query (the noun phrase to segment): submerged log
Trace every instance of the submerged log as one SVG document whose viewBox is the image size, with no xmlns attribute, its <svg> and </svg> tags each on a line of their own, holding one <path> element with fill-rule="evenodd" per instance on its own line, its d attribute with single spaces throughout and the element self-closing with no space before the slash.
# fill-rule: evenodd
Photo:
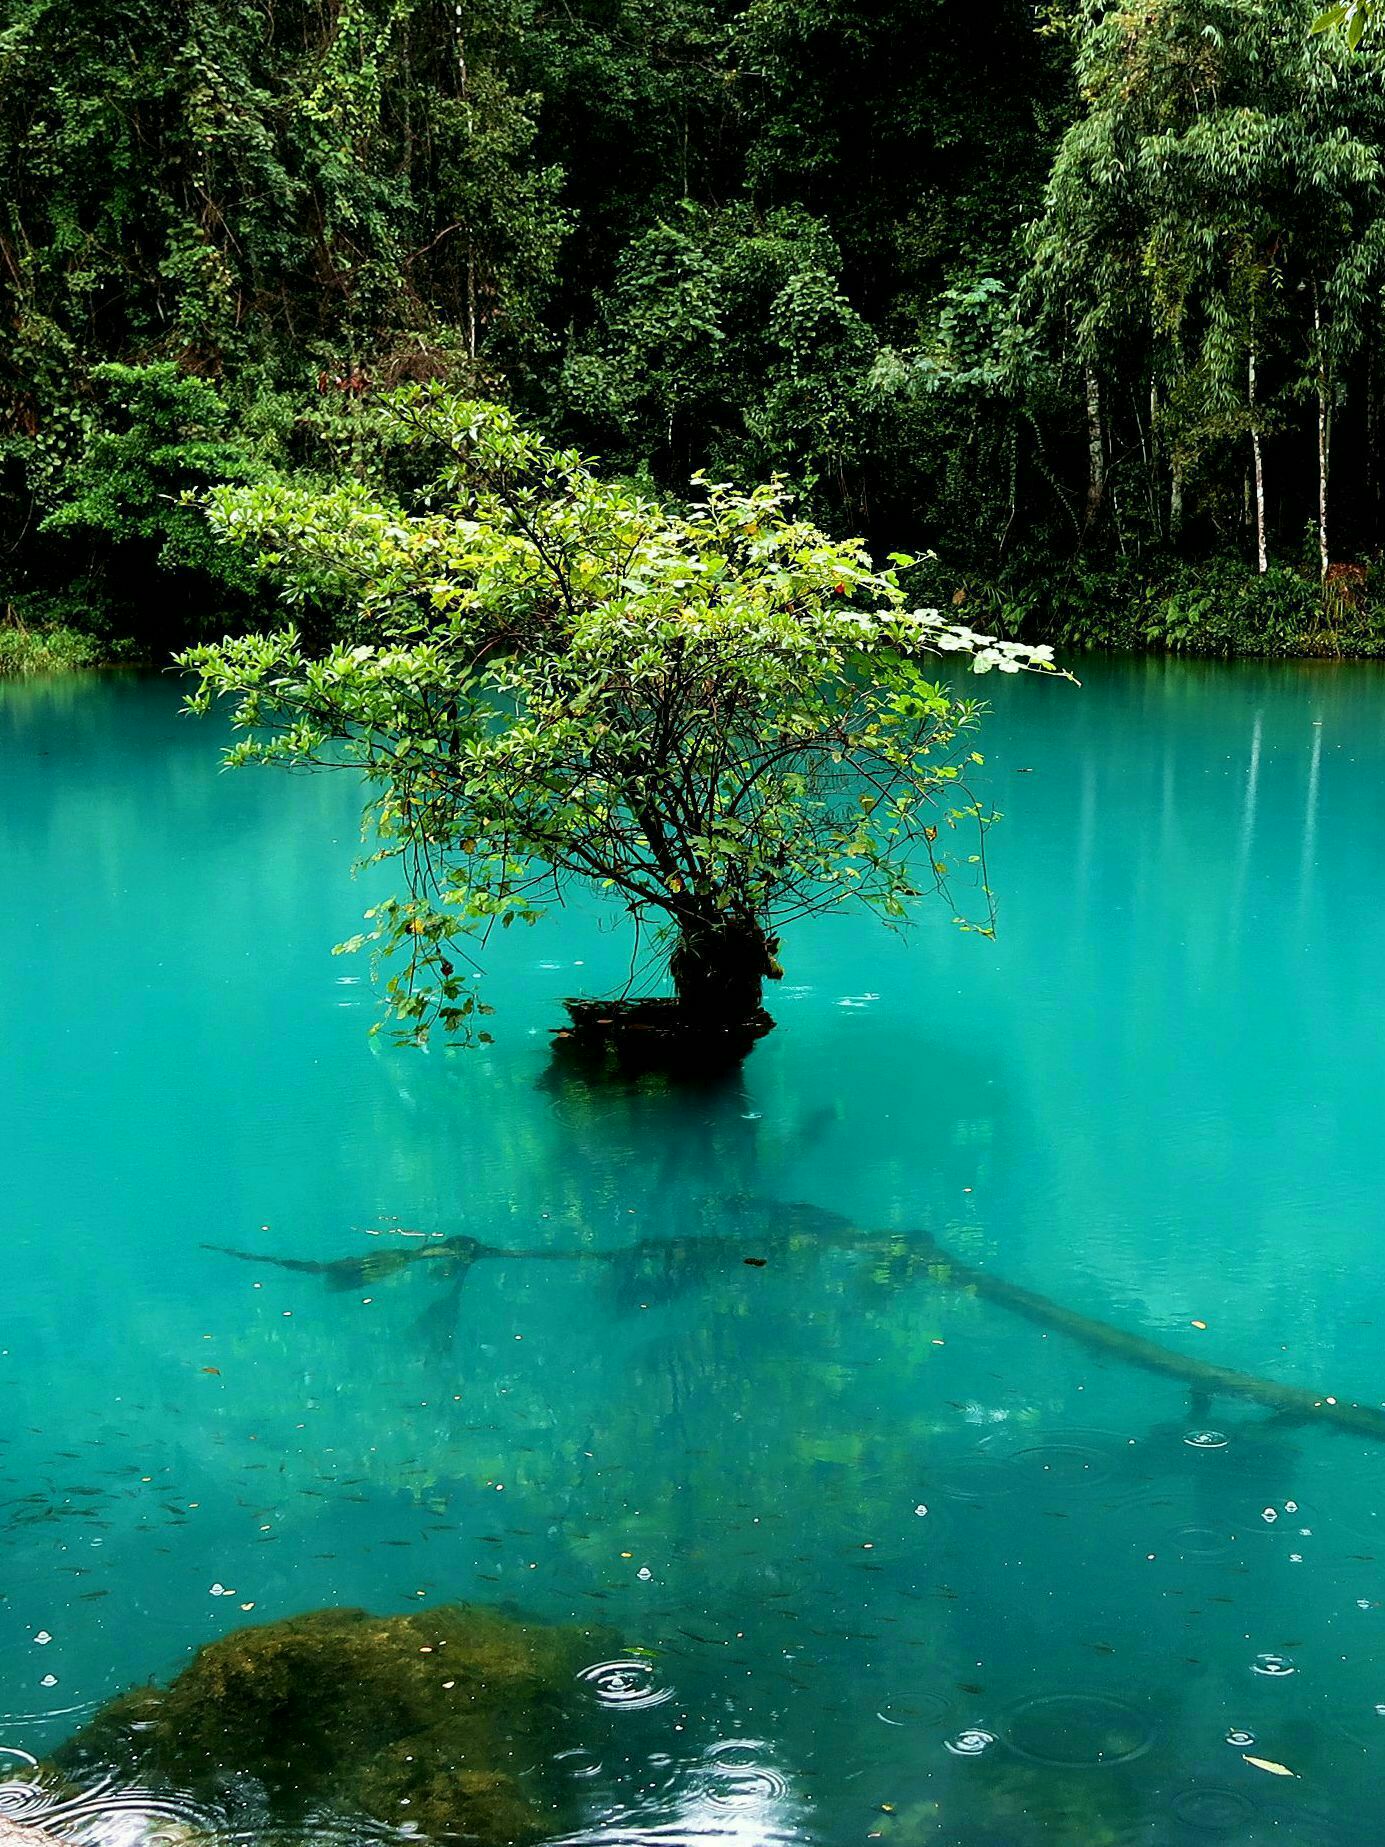
<svg viewBox="0 0 1385 1847">
<path fill-rule="evenodd" d="M 723 1211 L 752 1209 L 763 1220 L 753 1233 L 644 1240 L 620 1250 L 562 1251 L 492 1247 L 467 1237 L 441 1239 L 406 1253 L 390 1253 L 390 1269 L 425 1260 L 457 1280 L 479 1259 L 601 1263 L 628 1277 L 641 1300 L 663 1283 L 665 1296 L 719 1274 L 745 1274 L 747 1263 L 758 1271 L 766 1260 L 813 1242 L 910 1260 L 910 1273 L 938 1286 L 972 1293 L 1101 1355 L 1186 1384 L 1198 1398 L 1230 1397 L 1255 1401 L 1286 1422 L 1325 1425 L 1385 1443 L 1385 1408 L 1340 1400 L 1333 1395 L 1257 1376 L 1188 1356 L 1076 1310 L 954 1257 L 921 1228 L 897 1234 L 861 1229 L 841 1215 L 808 1203 L 734 1198 L 723 1203 Z M 364 1260 L 346 1259 L 317 1263 L 206 1245 L 246 1260 L 322 1274 L 330 1287 L 339 1287 L 348 1266 Z"/>
<path fill-rule="evenodd" d="M 1196 1359 L 1066 1307 L 1041 1294 L 1012 1283 L 950 1256 L 924 1231 L 908 1233 L 912 1249 L 922 1245 L 936 1258 L 929 1275 L 940 1285 L 972 1291 L 1045 1328 L 1053 1329 L 1104 1357 L 1114 1357 L 1135 1368 L 1180 1380 L 1201 1397 L 1228 1396 L 1256 1401 L 1287 1421 L 1327 1424 L 1376 1441 L 1385 1441 L 1385 1409 L 1353 1402 L 1343 1404 L 1336 1397 Z"/>
</svg>

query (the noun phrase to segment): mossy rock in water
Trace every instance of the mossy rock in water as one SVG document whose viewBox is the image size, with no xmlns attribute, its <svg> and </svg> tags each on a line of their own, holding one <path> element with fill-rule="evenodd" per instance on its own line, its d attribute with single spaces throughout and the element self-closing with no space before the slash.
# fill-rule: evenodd
<svg viewBox="0 0 1385 1847">
<path fill-rule="evenodd" d="M 356 1609 L 327 1610 L 240 1630 L 204 1647 L 167 1688 L 142 1688 L 113 1699 L 54 1759 L 67 1774 L 99 1771 L 174 1787 L 226 1808 L 241 1826 L 264 1820 L 287 1823 L 323 1814 L 370 1816 L 428 1838 L 459 1837 L 489 1847 L 535 1842 L 553 1831 L 563 1792 L 552 1759 L 569 1742 L 576 1672 L 616 1644 L 611 1634 L 528 1624 L 494 1610 L 458 1605 L 381 1618 Z"/>
</svg>

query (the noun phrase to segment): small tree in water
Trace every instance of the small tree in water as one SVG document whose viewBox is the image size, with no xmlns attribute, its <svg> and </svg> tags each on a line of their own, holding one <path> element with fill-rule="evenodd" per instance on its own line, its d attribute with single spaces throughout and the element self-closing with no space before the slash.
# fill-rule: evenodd
<svg viewBox="0 0 1385 1847">
<path fill-rule="evenodd" d="M 549 448 L 500 409 L 424 389 L 394 395 L 386 408 L 408 440 L 443 445 L 448 463 L 426 511 L 407 513 L 358 485 L 223 487 L 206 502 L 218 534 L 255 552 L 284 578 L 289 601 L 334 596 L 349 610 L 336 643 L 314 651 L 295 628 L 190 649 L 181 662 L 199 676 L 193 711 L 229 695 L 241 731 L 229 760 L 356 766 L 374 790 L 368 817 L 380 857 L 398 860 L 407 890 L 369 913 L 371 942 L 403 956 L 386 995 L 411 1037 L 471 1032 L 480 1008 L 472 979 L 453 964 L 458 939 L 537 919 L 573 880 L 619 897 L 639 925 L 659 924 L 675 993 L 672 1020 L 703 1034 L 763 1031 L 762 982 L 779 976 L 778 935 L 786 923 L 851 901 L 900 922 L 924 883 L 944 888 L 949 865 L 938 836 L 965 826 L 990 931 L 991 913 L 978 837 L 988 818 L 964 789 L 978 707 L 933 683 L 926 664 L 947 651 L 978 671 L 1052 667 L 1049 650 L 982 638 L 927 611 L 906 611 L 894 574 L 873 571 L 860 541 L 837 542 L 792 515 L 779 485 L 742 492 L 700 480 L 690 509 L 677 512 L 594 475 L 577 453 Z"/>
</svg>

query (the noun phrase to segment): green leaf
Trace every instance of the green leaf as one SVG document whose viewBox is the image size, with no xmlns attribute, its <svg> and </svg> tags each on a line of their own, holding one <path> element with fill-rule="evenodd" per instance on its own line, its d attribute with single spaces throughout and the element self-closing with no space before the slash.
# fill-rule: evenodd
<svg viewBox="0 0 1385 1847">
<path fill-rule="evenodd" d="M 1314 35 L 1337 29 L 1346 21 L 1351 10 L 1349 2 L 1332 6 L 1314 18 L 1309 32 Z"/>
</svg>

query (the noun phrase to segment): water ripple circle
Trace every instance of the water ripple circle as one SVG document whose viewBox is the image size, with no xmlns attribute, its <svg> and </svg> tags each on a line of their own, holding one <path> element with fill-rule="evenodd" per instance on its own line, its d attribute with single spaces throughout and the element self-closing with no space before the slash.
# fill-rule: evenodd
<svg viewBox="0 0 1385 1847">
<path fill-rule="evenodd" d="M 149 1824 L 171 1823 L 211 1836 L 226 1819 L 188 1794 L 157 1792 L 138 1786 L 120 1785 L 109 1775 L 80 1788 L 37 1780 L 0 1782 L 0 1816 L 6 1821 L 67 1831 L 80 1830 L 84 1823 L 99 1823 L 97 1840 L 110 1839 L 109 1825 L 121 1816 L 136 1818 L 140 1834 L 147 1837 Z"/>
<path fill-rule="evenodd" d="M 1254 1803 L 1239 1791 L 1212 1785 L 1195 1785 L 1174 1795 L 1170 1805 L 1173 1816 L 1185 1826 L 1210 1836 L 1227 1836 L 1239 1833 L 1256 1812 Z"/>
<path fill-rule="evenodd" d="M 659 1686 L 653 1663 L 634 1657 L 594 1664 L 580 1671 L 577 1678 L 600 1705 L 623 1709 L 646 1708 L 663 1704 L 674 1697 L 675 1689 L 670 1685 Z"/>
<path fill-rule="evenodd" d="M 1136 1447 L 1126 1435 L 1101 1429 L 1060 1429 L 1035 1432 L 1031 1441 L 1012 1439 L 1002 1456 L 1006 1467 L 1021 1483 L 1031 1486 L 1052 1485 L 1080 1490 L 1105 1482 Z"/>
<path fill-rule="evenodd" d="M 783 1801 L 789 1793 L 789 1784 L 781 1773 L 764 1760 L 771 1747 L 760 1741 L 735 1739 L 715 1745 L 705 1755 L 700 1781 L 706 1799 L 718 1807 L 757 1808 Z"/>
<path fill-rule="evenodd" d="M 23 1823 L 46 1811 L 52 1806 L 50 1793 L 41 1783 L 24 1780 L 8 1780 L 0 1783 L 0 1815 L 8 1822 Z"/>
<path fill-rule="evenodd" d="M 949 1715 L 956 1703 L 955 1698 L 946 1692 L 929 1689 L 921 1689 L 895 1700 L 884 1702 L 877 1710 L 876 1717 L 887 1725 L 932 1727 L 937 1725 Z"/>
<path fill-rule="evenodd" d="M 1209 1429 L 1196 1429 L 1188 1432 L 1183 1439 L 1185 1445 L 1196 1450 L 1209 1451 L 1218 1451 L 1226 1448 L 1230 1440 L 1227 1434 L 1220 1431 Z"/>
<path fill-rule="evenodd" d="M 1052 1484 L 1064 1487 L 1088 1487 L 1106 1481 L 1112 1472 L 1112 1459 L 1102 1450 L 1077 1441 L 1049 1440 L 1017 1449 L 1007 1457 L 1007 1466 L 1023 1479 L 1038 1485 Z"/>
<path fill-rule="evenodd" d="M 995 1734 L 982 1728 L 974 1727 L 965 1729 L 944 1740 L 944 1748 L 955 1757 L 980 1757 L 998 1741 Z"/>
<path fill-rule="evenodd" d="M 1115 1432 L 1083 1427 L 1023 1432 L 1007 1429 L 982 1438 L 974 1448 L 945 1457 L 930 1474 L 945 1494 L 955 1500 L 969 1501 L 1047 1488 L 1081 1491 L 1104 1483 L 1135 1447 L 1130 1438 Z"/>
<path fill-rule="evenodd" d="M 1273 1652 L 1262 1652 L 1256 1656 L 1251 1665 L 1253 1673 L 1268 1678 L 1286 1678 L 1296 1673 L 1296 1668 L 1293 1662 L 1288 1656 Z"/>
<path fill-rule="evenodd" d="M 1012 1709 L 1004 1729 L 1005 1741 L 1014 1752 L 1031 1761 L 1060 1769 L 1126 1763 L 1144 1754 L 1153 1743 L 1154 1725 L 1138 1708 L 1108 1694 L 1065 1692 L 1035 1697 Z"/>
<path fill-rule="evenodd" d="M 1237 1540 L 1234 1534 L 1209 1527 L 1192 1524 L 1177 1529 L 1170 1535 L 1182 1558 L 1195 1561 L 1211 1561 L 1225 1558 L 1235 1551 Z"/>
<path fill-rule="evenodd" d="M 579 1779 L 591 1779 L 600 1775 L 604 1767 L 601 1759 L 594 1753 L 582 1747 L 575 1747 L 558 1753 L 553 1760 L 562 1766 L 568 1776 Z"/>
</svg>

